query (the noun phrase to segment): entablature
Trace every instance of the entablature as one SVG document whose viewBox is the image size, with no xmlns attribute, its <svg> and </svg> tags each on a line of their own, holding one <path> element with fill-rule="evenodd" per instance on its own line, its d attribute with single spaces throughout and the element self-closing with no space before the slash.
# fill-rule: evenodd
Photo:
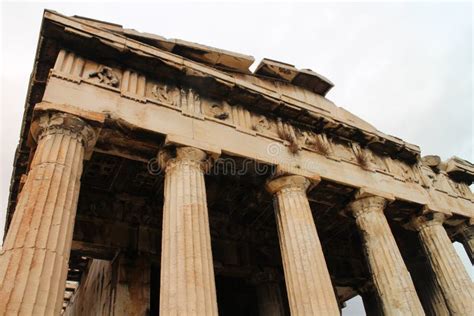
<svg viewBox="0 0 474 316">
<path fill-rule="evenodd" d="M 51 72 L 42 103 L 36 106 L 38 111 L 55 108 L 68 111 L 72 108 L 90 112 L 107 113 L 111 121 L 121 121 L 134 127 L 165 136 L 192 140 L 196 144 L 202 143 L 204 151 L 211 144 L 223 153 L 251 159 L 273 165 L 282 165 L 320 174 L 322 178 L 356 188 L 371 188 L 395 195 L 396 198 L 426 206 L 430 209 L 450 214 L 454 213 L 472 218 L 474 199 L 467 183 L 455 181 L 445 172 L 437 173 L 420 161 L 413 164 L 379 153 L 347 138 L 337 137 L 324 131 L 318 133 L 305 125 L 295 123 L 272 115 L 250 110 L 238 103 L 231 104 L 227 101 L 201 94 L 194 88 L 164 81 L 137 72 L 129 68 L 110 67 L 78 56 L 72 52 L 61 50 L 54 68 Z"/>
<path fill-rule="evenodd" d="M 202 95 L 213 96 L 226 101 L 230 104 L 240 104 L 250 110 L 274 115 L 283 119 L 306 125 L 319 131 L 325 130 L 329 133 L 355 141 L 376 151 L 412 163 L 418 159 L 419 153 L 418 147 L 378 131 L 369 124 L 335 105 L 324 97 L 293 85 L 288 89 L 280 89 L 276 85 L 285 86 L 284 82 L 273 86 L 267 84 L 263 87 L 249 79 L 258 77 L 242 73 L 228 72 L 178 56 L 150 45 L 132 39 L 81 20 L 65 17 L 56 13 L 46 11 L 45 20 L 52 22 L 56 29 L 53 33 L 57 41 L 86 57 L 92 53 L 96 56 L 102 56 L 108 60 L 113 60 L 122 67 L 129 67 L 140 73 L 150 73 L 163 79 L 172 81 L 195 88 Z M 102 49 L 104 53 L 98 54 Z M 266 80 L 262 77 L 261 82 Z"/>
</svg>

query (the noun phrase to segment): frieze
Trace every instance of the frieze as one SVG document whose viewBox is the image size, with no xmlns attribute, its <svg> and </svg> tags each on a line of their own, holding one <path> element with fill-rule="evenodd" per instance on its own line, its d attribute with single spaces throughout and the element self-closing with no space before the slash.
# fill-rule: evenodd
<svg viewBox="0 0 474 316">
<path fill-rule="evenodd" d="M 437 173 L 418 162 L 412 165 L 400 160 L 379 154 L 368 148 L 344 138 L 331 136 L 323 132 L 316 133 L 308 128 L 296 127 L 290 122 L 275 117 L 254 112 L 239 104 L 230 104 L 225 101 L 212 99 L 206 96 L 202 96 L 193 88 L 161 82 L 155 78 L 148 78 L 129 69 L 122 69 L 115 67 L 102 65 L 82 58 L 62 49 L 51 74 L 60 78 L 77 82 L 86 81 L 90 83 L 120 91 L 122 96 L 142 102 L 156 103 L 180 110 L 185 115 L 200 119 L 212 120 L 216 122 L 232 126 L 239 131 L 254 135 L 258 135 L 279 141 L 286 147 L 289 152 L 296 156 L 304 149 L 318 154 L 332 160 L 342 161 L 356 165 L 369 172 L 377 172 L 390 176 L 399 181 L 420 184 L 426 189 L 433 188 L 446 194 L 472 200 L 472 194 L 466 185 L 453 181 L 446 172 Z"/>
</svg>

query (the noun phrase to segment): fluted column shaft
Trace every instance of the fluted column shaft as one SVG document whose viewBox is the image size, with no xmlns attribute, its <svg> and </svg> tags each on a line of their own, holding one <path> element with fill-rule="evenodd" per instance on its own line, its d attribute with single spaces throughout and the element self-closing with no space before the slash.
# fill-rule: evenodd
<svg viewBox="0 0 474 316">
<path fill-rule="evenodd" d="M 289 298 L 290 309 L 292 315 L 339 315 L 339 309 L 336 299 L 320 242 L 306 193 L 309 181 L 301 176 L 283 176 L 267 182 L 267 189 L 274 194 L 274 206 L 287 290 Z"/>
<path fill-rule="evenodd" d="M 364 245 L 364 250 L 371 274 L 372 280 L 378 295 L 384 315 L 424 315 L 422 307 L 417 295 L 411 278 L 402 258 L 383 211 L 385 206 L 385 199 L 381 197 L 372 196 L 358 198 L 352 203 L 351 208 L 361 235 Z"/>
<path fill-rule="evenodd" d="M 160 310 L 160 315 L 217 315 L 217 305 L 208 213 L 204 177 L 206 155 L 203 151 L 188 147 L 176 148 L 175 154 L 165 150 L 161 154 L 161 163 L 166 169 L 164 193 L 161 269 Z"/>
<path fill-rule="evenodd" d="M 5 239 L 4 245 L 0 257 L 0 315 L 9 314 L 34 315 L 58 315 L 61 310 L 66 281 L 71 244 L 82 171 L 85 148 L 94 135 L 93 130 L 83 121 L 76 117 L 64 114 L 44 114 L 39 120 L 38 144 L 26 182 L 20 194 L 13 218 Z"/>
<path fill-rule="evenodd" d="M 456 315 L 474 315 L 474 291 L 473 284 L 468 274 L 454 248 L 442 224 L 444 218 L 443 214 L 438 213 L 414 218 L 413 225 L 417 229 L 420 240 L 433 272 L 435 280 L 439 285 L 447 306 L 451 314 Z"/>
</svg>

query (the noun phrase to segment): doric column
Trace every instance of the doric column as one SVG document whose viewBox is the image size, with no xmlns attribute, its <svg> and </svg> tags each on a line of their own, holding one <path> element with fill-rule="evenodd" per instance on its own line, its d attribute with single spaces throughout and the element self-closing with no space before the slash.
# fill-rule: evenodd
<svg viewBox="0 0 474 316">
<path fill-rule="evenodd" d="M 160 307 L 160 315 L 217 315 L 217 304 L 208 214 L 204 176 L 204 171 L 209 162 L 206 153 L 198 149 L 187 147 L 179 147 L 172 150 L 165 150 L 160 153 L 160 163 L 165 169 L 164 200 L 162 234 Z"/>
<path fill-rule="evenodd" d="M 402 258 L 383 211 L 387 201 L 382 197 L 364 194 L 358 194 L 350 207 L 351 211 L 355 218 L 363 243 L 364 252 L 369 266 L 373 283 L 377 292 L 384 315 L 424 315 L 422 307 L 417 295 L 411 278 Z"/>
<path fill-rule="evenodd" d="M 462 224 L 462 225 L 458 230 L 458 232 L 457 237 L 464 247 L 467 254 L 472 264 L 474 265 L 474 225 Z"/>
<path fill-rule="evenodd" d="M 42 114 L 37 123 L 37 146 L 25 184 L 20 194 L 13 218 L 5 239 L 4 245 L 0 257 L 0 314 L 43 315 L 59 315 L 62 305 L 73 231 L 85 150 L 90 148 L 95 135 L 93 129 L 78 117 L 62 113 Z"/>
<path fill-rule="evenodd" d="M 269 181 L 267 185 L 268 191 L 274 195 L 274 206 L 285 277 L 291 313 L 293 315 L 339 315 L 339 309 L 316 228 L 306 193 L 310 182 L 307 178 L 300 176 L 281 176 Z"/>
<path fill-rule="evenodd" d="M 435 280 L 439 285 L 449 311 L 454 315 L 474 315 L 474 290 L 472 282 L 455 250 L 442 224 L 444 220 L 444 214 L 438 213 L 430 213 L 424 216 L 414 217 L 412 221 L 414 228 L 418 231 L 418 235 L 433 272 Z"/>
<path fill-rule="evenodd" d="M 284 307 L 282 297 L 281 291 L 279 283 L 279 279 L 274 271 L 264 271 L 257 274 L 252 278 L 252 282 L 256 287 L 259 316 L 281 316 L 285 315 Z"/>
</svg>

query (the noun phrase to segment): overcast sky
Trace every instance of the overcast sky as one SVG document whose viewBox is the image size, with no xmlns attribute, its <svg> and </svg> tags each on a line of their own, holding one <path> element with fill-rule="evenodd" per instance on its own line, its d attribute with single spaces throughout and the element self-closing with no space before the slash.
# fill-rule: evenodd
<svg viewBox="0 0 474 316">
<path fill-rule="evenodd" d="M 326 96 L 339 105 L 369 122 L 382 131 L 421 146 L 422 155 L 436 154 L 445 159 L 454 155 L 473 161 L 473 103 L 472 92 L 473 76 L 472 23 L 473 9 L 471 3 L 342 3 L 334 4 L 314 3 L 290 4 L 144 4 L 94 3 L 84 4 L 62 3 L 1 3 L 1 84 L 0 125 L 0 237 L 3 232 L 4 220 L 15 148 L 17 144 L 29 77 L 33 63 L 43 9 L 48 8 L 67 15 L 79 15 L 121 24 L 125 27 L 157 34 L 170 38 L 178 38 L 255 56 L 256 62 L 252 69 L 265 57 L 293 64 L 298 68 L 309 68 L 329 78 L 336 85 Z M 343 310 L 345 315 L 360 315 L 364 309 L 356 298 Z M 474 272 L 463 249 L 457 244 L 457 249 L 472 276 Z"/>
</svg>

